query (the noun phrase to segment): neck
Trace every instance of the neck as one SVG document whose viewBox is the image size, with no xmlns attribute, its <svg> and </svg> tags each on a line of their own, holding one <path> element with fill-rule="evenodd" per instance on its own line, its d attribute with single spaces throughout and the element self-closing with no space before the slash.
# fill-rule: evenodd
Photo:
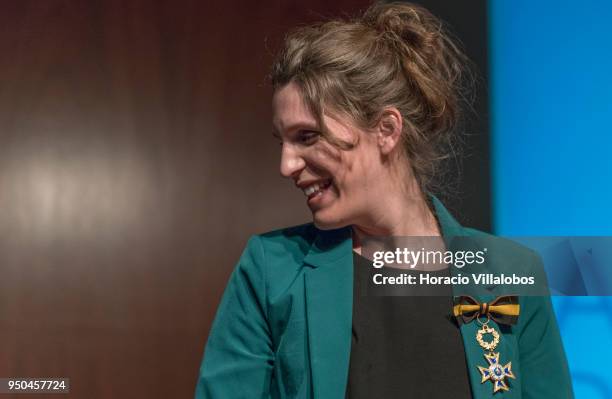
<svg viewBox="0 0 612 399">
<path fill-rule="evenodd" d="M 359 221 L 352 225 L 354 239 L 353 244 L 355 250 L 360 252 L 361 244 L 364 237 L 371 236 L 442 236 L 435 216 L 415 182 L 408 190 L 395 191 L 395 195 L 388 195 L 377 201 L 375 205 L 371 207 L 371 212 Z"/>
</svg>

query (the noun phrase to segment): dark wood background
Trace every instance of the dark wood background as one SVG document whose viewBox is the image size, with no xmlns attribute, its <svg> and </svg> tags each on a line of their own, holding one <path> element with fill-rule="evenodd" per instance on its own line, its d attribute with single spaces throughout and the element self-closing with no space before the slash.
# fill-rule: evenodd
<svg viewBox="0 0 612 399">
<path fill-rule="evenodd" d="M 270 133 L 270 90 L 265 80 L 274 50 L 289 27 L 340 14 L 354 14 L 367 5 L 368 1 L 244 1 L 231 3 L 192 1 L 91 1 L 2 1 L 0 28 L 0 377 L 70 377 L 73 398 L 183 398 L 192 396 L 208 330 L 225 283 L 247 239 L 252 234 L 310 220 L 302 194 L 278 177 L 279 148 Z M 469 189 L 450 206 L 455 209 L 467 204 L 478 209 L 461 214 L 479 227 L 488 227 L 488 175 L 483 176 L 482 163 L 487 163 L 486 118 L 474 126 L 476 155 L 468 168 L 485 186 Z M 472 32 L 463 38 L 472 57 L 485 59 L 484 0 L 447 17 L 458 31 Z"/>
</svg>

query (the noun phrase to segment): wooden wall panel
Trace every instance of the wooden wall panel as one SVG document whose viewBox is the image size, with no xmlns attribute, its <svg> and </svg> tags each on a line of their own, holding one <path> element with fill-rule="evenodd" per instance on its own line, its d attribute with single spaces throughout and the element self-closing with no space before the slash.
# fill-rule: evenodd
<svg viewBox="0 0 612 399">
<path fill-rule="evenodd" d="M 365 2 L 289 1 L 239 2 L 165 1 L 4 1 L 0 15 L 0 282 L 0 377 L 70 377 L 74 398 L 163 398 L 192 396 L 207 333 L 223 287 L 249 235 L 282 226 L 309 220 L 302 194 L 279 179 L 278 146 L 270 134 L 270 88 L 264 83 L 273 50 L 290 26 L 341 12 L 351 12 Z"/>
</svg>

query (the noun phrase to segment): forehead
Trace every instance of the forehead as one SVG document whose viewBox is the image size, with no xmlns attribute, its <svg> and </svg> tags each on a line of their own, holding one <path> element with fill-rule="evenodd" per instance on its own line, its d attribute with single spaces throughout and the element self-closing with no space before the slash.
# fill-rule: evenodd
<svg viewBox="0 0 612 399">
<path fill-rule="evenodd" d="M 275 91 L 272 101 L 273 114 L 273 118 L 272 122 L 275 130 L 279 133 L 286 132 L 300 126 L 305 126 L 316 127 L 317 123 L 315 118 L 312 114 L 309 109 L 304 103 L 300 91 L 295 83 L 290 83 Z"/>
</svg>

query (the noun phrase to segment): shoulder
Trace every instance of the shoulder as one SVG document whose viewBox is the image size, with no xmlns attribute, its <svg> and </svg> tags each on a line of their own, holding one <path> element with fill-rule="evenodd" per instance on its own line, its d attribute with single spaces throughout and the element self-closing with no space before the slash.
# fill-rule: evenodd
<svg viewBox="0 0 612 399">
<path fill-rule="evenodd" d="M 464 227 L 463 229 L 466 235 L 481 249 L 486 249 L 488 264 L 502 272 L 502 271 L 531 274 L 543 272 L 541 258 L 537 252 L 517 242 L 510 239 L 497 236 L 479 230 Z"/>
<path fill-rule="evenodd" d="M 305 256 L 317 235 L 317 230 L 312 223 L 308 223 L 252 235 L 249 239 L 230 277 L 230 284 L 234 284 L 238 291 L 250 290 L 262 303 L 266 303 L 265 297 L 285 282 L 290 282 L 303 265 L 303 260 Z"/>
<path fill-rule="evenodd" d="M 242 259 L 247 258 L 253 261 L 247 263 L 253 268 L 257 269 L 259 273 L 277 278 L 282 278 L 282 275 L 295 273 L 304 264 L 302 262 L 320 231 L 311 223 L 287 227 L 253 235 L 249 239 L 243 254 Z"/>
<path fill-rule="evenodd" d="M 305 256 L 317 236 L 318 230 L 312 223 L 306 223 L 304 224 L 282 228 L 254 235 L 250 237 L 247 245 L 247 249 L 257 249 L 263 252 L 263 256 L 267 261 L 289 257 L 294 258 L 299 258 Z"/>
<path fill-rule="evenodd" d="M 541 256 L 535 251 L 510 239 L 496 236 L 477 230 L 469 228 L 464 228 L 466 235 L 470 236 L 480 248 L 487 248 L 487 265 L 493 272 L 534 278 L 534 286 L 523 286 L 520 293 L 521 313 L 519 320 L 519 330 L 537 318 L 544 323 L 548 322 L 554 316 L 550 302 L 548 285 L 546 275 Z"/>
</svg>

